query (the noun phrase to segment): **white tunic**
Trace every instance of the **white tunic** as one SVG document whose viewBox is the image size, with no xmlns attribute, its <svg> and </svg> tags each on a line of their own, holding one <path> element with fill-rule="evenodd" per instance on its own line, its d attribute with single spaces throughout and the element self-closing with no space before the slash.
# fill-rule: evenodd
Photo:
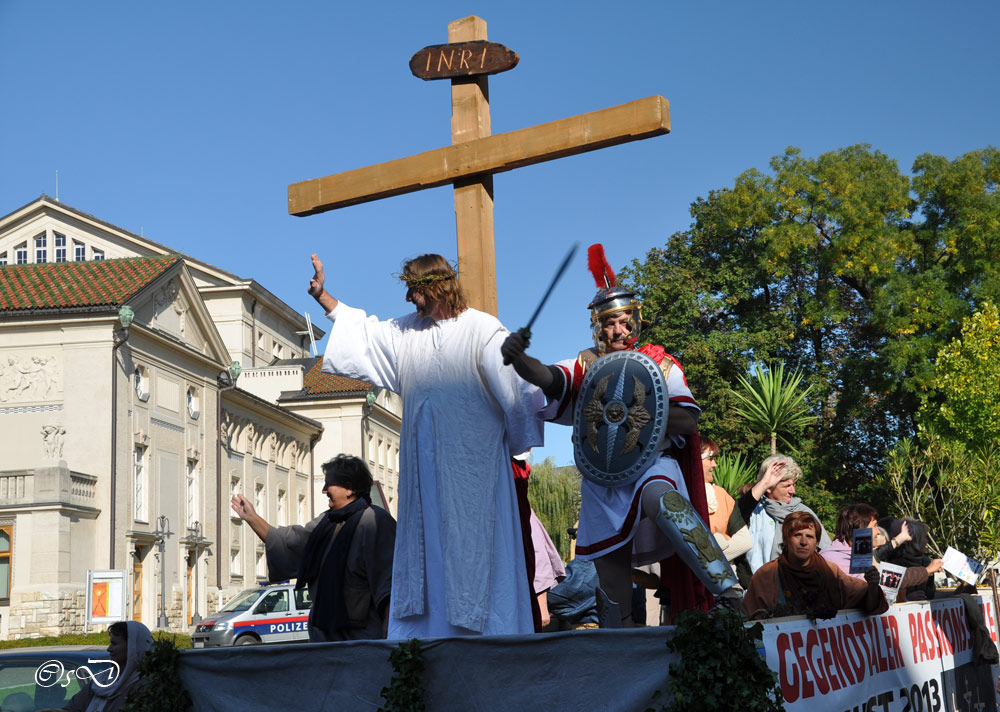
<svg viewBox="0 0 1000 712">
<path fill-rule="evenodd" d="M 327 315 L 333 322 L 322 371 L 364 380 L 397 393 L 403 398 L 398 516 L 388 636 L 394 638 L 482 634 L 520 634 L 534 631 L 509 452 L 522 452 L 542 443 L 542 426 L 536 414 L 544 402 L 539 391 L 520 379 L 511 367 L 503 367 L 500 347 L 508 332 L 496 318 L 470 308 L 455 318 L 437 321 L 412 314 L 385 322 L 341 303 Z"/>
</svg>

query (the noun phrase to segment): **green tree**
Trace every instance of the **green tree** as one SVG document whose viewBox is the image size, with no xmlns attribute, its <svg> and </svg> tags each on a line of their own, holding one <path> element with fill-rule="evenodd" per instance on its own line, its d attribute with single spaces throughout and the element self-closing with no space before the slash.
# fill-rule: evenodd
<svg viewBox="0 0 1000 712">
<path fill-rule="evenodd" d="M 581 479 L 579 473 L 572 467 L 555 467 L 554 458 L 548 457 L 544 462 L 533 465 L 528 488 L 528 495 L 531 506 L 553 541 L 564 561 L 568 560 L 572 543 L 566 529 L 575 527 L 579 518 L 581 491 L 580 487 Z"/>
<path fill-rule="evenodd" d="M 894 500 L 895 514 L 924 522 L 928 525 L 929 548 L 933 554 L 940 556 L 949 545 L 974 558 L 983 562 L 993 560 L 1000 554 L 1000 482 L 996 476 L 1000 463 L 1000 449 L 994 446 L 972 450 L 957 440 L 944 437 L 930 429 L 922 428 L 916 437 L 903 439 L 889 454 L 883 479 Z"/>
<path fill-rule="evenodd" d="M 980 444 L 1000 443 L 1000 338 L 1000 313 L 994 305 L 987 303 L 963 323 L 960 338 L 955 339 L 941 350 L 938 356 L 935 390 L 940 394 L 940 405 L 935 414 L 964 442 L 973 447 Z"/>
<path fill-rule="evenodd" d="M 1000 150 L 989 148 L 952 159 L 923 154 L 913 163 L 913 179 L 901 172 L 895 160 L 862 144 L 807 159 L 794 147 L 772 160 L 769 173 L 751 169 L 738 177 L 732 187 L 713 191 L 691 204 L 692 226 L 619 273 L 622 281 L 643 294 L 650 341 L 661 343 L 680 359 L 703 412 L 700 426 L 732 448 L 763 455 L 770 449 L 766 438 L 732 415 L 737 404 L 729 386 L 754 363 L 779 362 L 802 372 L 805 385 L 814 388 L 810 403 L 816 423 L 797 458 L 810 475 L 839 491 L 852 491 L 881 472 L 883 455 L 902 437 L 913 435 L 921 402 L 941 398 L 933 388 L 934 364 L 939 349 L 958 335 L 958 326 L 976 305 L 1000 292 Z"/>
</svg>

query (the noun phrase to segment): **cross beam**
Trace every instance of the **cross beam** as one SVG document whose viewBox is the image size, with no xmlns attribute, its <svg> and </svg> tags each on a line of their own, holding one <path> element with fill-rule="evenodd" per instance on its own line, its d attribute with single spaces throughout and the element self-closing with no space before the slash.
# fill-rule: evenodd
<svg viewBox="0 0 1000 712">
<path fill-rule="evenodd" d="M 483 174 L 494 174 L 563 157 L 668 133 L 670 129 L 668 100 L 661 96 L 652 96 L 618 106 L 506 133 L 498 134 L 378 164 L 293 184 L 288 189 L 289 214 L 305 216 L 452 183 Z"/>
<path fill-rule="evenodd" d="M 493 174 L 529 165 L 670 132 L 668 100 L 658 95 L 614 107 L 503 134 L 491 135 L 487 73 L 505 68 L 491 67 L 486 73 L 471 72 L 471 76 L 452 76 L 452 145 L 412 156 L 290 185 L 288 191 L 289 213 L 304 216 L 448 184 L 454 185 L 459 277 L 470 306 L 497 315 L 493 209 Z M 469 42 L 487 44 L 486 22 L 472 15 L 449 23 L 449 44 L 429 47 L 421 51 L 449 53 L 448 68 L 456 47 L 468 48 Z M 517 55 L 499 44 L 508 59 Z"/>
</svg>

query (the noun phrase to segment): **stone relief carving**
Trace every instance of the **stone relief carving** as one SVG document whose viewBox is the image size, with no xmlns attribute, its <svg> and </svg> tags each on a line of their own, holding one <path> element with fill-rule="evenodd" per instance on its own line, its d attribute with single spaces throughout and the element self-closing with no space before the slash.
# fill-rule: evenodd
<svg viewBox="0 0 1000 712">
<path fill-rule="evenodd" d="M 237 444 L 236 440 L 239 426 L 239 419 L 227 411 L 223 411 L 222 436 L 222 444 L 229 449 L 234 449 Z"/>
<path fill-rule="evenodd" d="M 246 451 L 252 455 L 255 454 L 254 444 L 256 433 L 254 422 L 247 422 L 245 427 L 246 441 Z"/>
<path fill-rule="evenodd" d="M 268 459 L 273 462 L 276 461 L 277 455 L 278 454 L 279 440 L 278 434 L 272 431 L 269 434 L 267 438 L 267 449 Z"/>
<path fill-rule="evenodd" d="M 0 362 L 0 402 L 11 402 L 34 401 L 52 398 L 61 388 L 61 369 L 56 355 L 45 356 L 36 355 L 32 356 L 7 356 L 6 363 Z"/>
<path fill-rule="evenodd" d="M 42 427 L 41 431 L 45 456 L 47 459 L 56 460 L 62 459 L 63 455 L 64 438 L 66 433 L 65 428 L 57 424 L 50 424 Z"/>
<path fill-rule="evenodd" d="M 186 315 L 188 308 L 184 303 L 180 293 L 180 285 L 175 278 L 154 294 L 154 309 L 153 324 L 162 328 L 175 331 L 184 337 L 186 326 Z"/>
</svg>

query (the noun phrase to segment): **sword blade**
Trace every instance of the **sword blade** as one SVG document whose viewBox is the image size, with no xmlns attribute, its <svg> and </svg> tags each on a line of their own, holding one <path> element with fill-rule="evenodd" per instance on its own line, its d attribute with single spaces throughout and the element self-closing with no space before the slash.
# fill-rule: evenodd
<svg viewBox="0 0 1000 712">
<path fill-rule="evenodd" d="M 518 331 L 527 338 L 530 338 L 531 328 L 553 291 L 556 285 L 560 279 L 567 270 L 570 263 L 580 245 L 580 242 L 575 242 L 571 247 L 562 261 L 541 300 L 525 327 Z"/>
</svg>

